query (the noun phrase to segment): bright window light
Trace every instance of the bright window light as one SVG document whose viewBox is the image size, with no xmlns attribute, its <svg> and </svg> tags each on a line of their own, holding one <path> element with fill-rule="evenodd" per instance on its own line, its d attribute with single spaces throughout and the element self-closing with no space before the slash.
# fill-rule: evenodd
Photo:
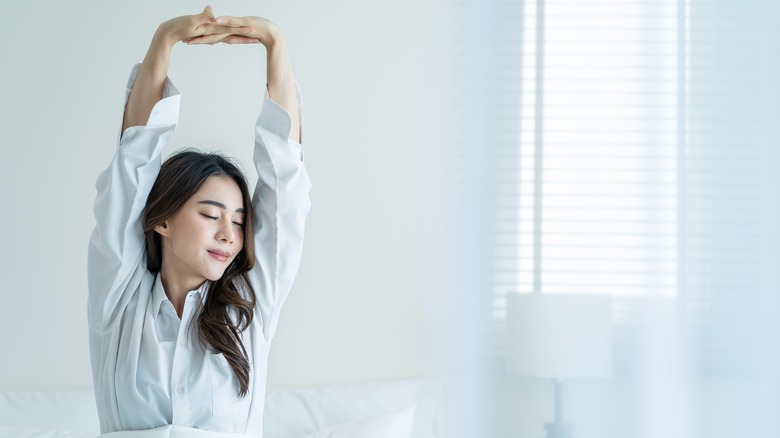
<svg viewBox="0 0 780 438">
<path fill-rule="evenodd" d="M 543 3 L 528 1 L 525 6 L 520 145 L 516 216 L 520 221 L 512 254 L 499 259 L 499 279 L 512 284 L 511 291 L 549 293 L 609 293 L 620 297 L 675 296 L 677 285 L 678 168 L 680 88 L 677 2 L 601 1 L 550 1 Z"/>
</svg>

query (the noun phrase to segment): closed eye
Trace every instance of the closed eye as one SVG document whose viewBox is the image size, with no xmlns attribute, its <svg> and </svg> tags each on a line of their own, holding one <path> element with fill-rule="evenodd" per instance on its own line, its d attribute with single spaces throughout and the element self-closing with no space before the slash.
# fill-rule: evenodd
<svg viewBox="0 0 780 438">
<path fill-rule="evenodd" d="M 201 213 L 202 216 L 212 220 L 216 220 L 219 218 L 217 217 L 216 217 Z"/>
</svg>

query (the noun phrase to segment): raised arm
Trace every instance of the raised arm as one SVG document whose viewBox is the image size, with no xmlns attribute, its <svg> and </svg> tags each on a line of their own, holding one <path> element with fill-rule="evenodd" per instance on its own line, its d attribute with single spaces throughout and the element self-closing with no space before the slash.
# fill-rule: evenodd
<svg viewBox="0 0 780 438">
<path fill-rule="evenodd" d="M 247 28 L 234 28 L 215 23 L 215 18 L 211 6 L 207 6 L 200 14 L 176 17 L 161 24 L 155 33 L 147 53 L 144 59 L 127 102 L 123 120 L 122 133 L 129 127 L 146 125 L 153 107 L 162 98 L 164 85 L 168 70 L 173 46 L 180 41 L 188 41 L 194 38 L 205 36 L 214 36 L 223 38 L 230 35 L 232 31 L 247 32 Z M 257 41 L 250 38 L 232 38 L 234 42 L 248 43 Z"/>
<path fill-rule="evenodd" d="M 155 33 L 146 55 L 139 69 L 125 108 L 122 127 L 122 134 L 127 128 L 146 125 L 153 107 L 163 96 L 163 90 L 168 70 L 172 48 L 175 42 L 170 41 L 168 36 L 161 25 Z"/>
<path fill-rule="evenodd" d="M 290 139 L 298 143 L 301 143 L 299 111 L 295 83 L 291 65 L 288 55 L 287 44 L 281 29 L 274 23 L 264 18 L 251 16 L 241 17 L 222 16 L 215 19 L 216 24 L 228 26 L 232 29 L 230 35 L 225 34 L 209 35 L 188 40 L 188 44 L 214 44 L 220 42 L 234 44 L 254 40 L 264 45 L 266 49 L 267 65 L 267 85 L 269 98 L 282 107 L 289 115 L 291 119 L 291 128 Z"/>
<path fill-rule="evenodd" d="M 287 53 L 287 46 L 281 30 L 274 23 L 259 17 L 218 17 L 215 22 L 235 27 L 240 26 L 252 28 L 250 32 L 238 33 L 228 36 L 208 36 L 191 40 L 190 44 L 213 44 L 217 42 L 228 42 L 235 37 L 254 38 L 266 47 L 267 61 L 267 94 L 263 103 L 262 111 L 256 123 L 254 161 L 259 176 L 253 199 L 255 242 L 255 267 L 248 273 L 257 298 L 256 307 L 264 335 L 269 340 L 273 337 L 282 305 L 291 289 L 301 259 L 305 220 L 310 208 L 309 196 L 310 182 L 303 162 L 301 140 L 301 101 Z"/>
</svg>

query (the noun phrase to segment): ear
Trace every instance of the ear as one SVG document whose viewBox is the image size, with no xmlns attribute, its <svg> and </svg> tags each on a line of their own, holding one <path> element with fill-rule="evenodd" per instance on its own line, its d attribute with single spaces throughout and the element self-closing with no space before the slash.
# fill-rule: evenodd
<svg viewBox="0 0 780 438">
<path fill-rule="evenodd" d="M 159 225 L 155 226 L 154 231 L 161 235 L 165 237 L 169 237 L 169 235 L 170 229 L 168 225 L 168 221 L 166 219 L 166 221 Z"/>
</svg>

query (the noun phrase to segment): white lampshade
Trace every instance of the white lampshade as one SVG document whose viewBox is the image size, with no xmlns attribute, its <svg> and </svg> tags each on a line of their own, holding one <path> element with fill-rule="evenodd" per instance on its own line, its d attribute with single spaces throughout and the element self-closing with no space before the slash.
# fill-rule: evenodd
<svg viewBox="0 0 780 438">
<path fill-rule="evenodd" d="M 584 378 L 601 378 L 611 376 L 613 367 L 612 307 L 610 295 L 562 294 L 509 294 L 506 332 L 507 373 L 515 375 L 561 379 Z"/>
</svg>

